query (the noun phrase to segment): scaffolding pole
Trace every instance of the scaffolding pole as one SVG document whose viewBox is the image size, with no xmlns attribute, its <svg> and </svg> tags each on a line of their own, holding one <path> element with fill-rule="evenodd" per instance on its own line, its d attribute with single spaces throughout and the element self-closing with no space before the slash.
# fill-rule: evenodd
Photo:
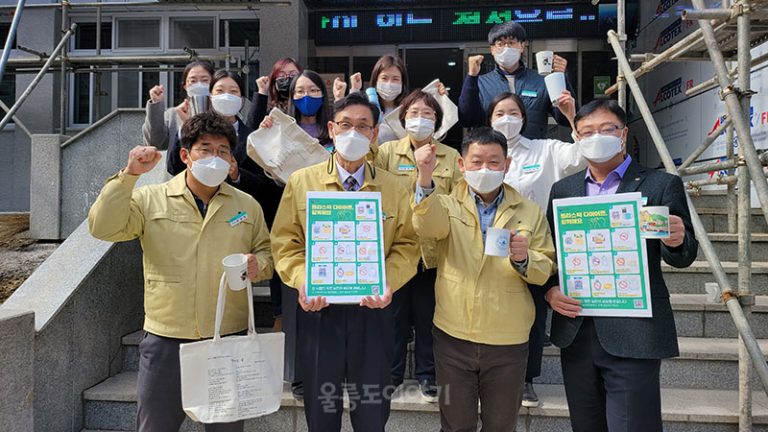
<svg viewBox="0 0 768 432">
<path fill-rule="evenodd" d="M 719 287 L 721 299 L 727 307 L 753 361 L 764 390 L 768 396 L 768 366 L 738 300 L 731 287 L 723 267 L 709 238 L 701 220 L 689 196 L 685 196 L 691 212 L 691 220 L 700 246 L 712 270 Z M 616 33 L 611 29 L 608 33 L 608 39 L 618 59 L 620 66 L 635 100 L 662 161 L 667 171 L 677 175 L 677 169 L 645 99 L 628 61 L 622 50 Z"/>
<path fill-rule="evenodd" d="M 67 121 L 67 58 L 67 49 L 65 44 L 60 44 L 60 56 L 61 60 L 60 69 L 60 135 L 66 135 Z M 70 0 L 62 0 L 61 5 L 62 11 L 61 16 L 62 38 L 61 40 L 64 41 L 67 27 Z"/>
<path fill-rule="evenodd" d="M 627 39 L 625 27 L 626 16 L 625 9 L 625 0 L 617 0 L 617 33 L 622 50 L 622 54 L 626 52 L 626 39 Z M 618 102 L 620 107 L 626 111 L 627 107 L 626 81 L 620 69 L 617 65 L 617 80 L 616 84 L 618 87 Z"/>
<path fill-rule="evenodd" d="M 5 116 L 0 122 L 0 131 L 4 128 L 19 108 L 25 101 L 43 78 L 52 64 L 55 57 L 63 48 L 66 43 L 72 35 L 77 27 L 77 23 L 73 23 L 69 29 L 61 39 L 46 63 L 40 71 L 25 90 L 19 97 L 8 111 Z"/>
<path fill-rule="evenodd" d="M 27 0 L 19 0 L 17 4 L 12 22 L 9 30 L 0 61 L 0 81 L 4 76 L 5 69 L 12 49 L 12 48 L 16 33 L 22 14 L 26 1 Z"/>
</svg>

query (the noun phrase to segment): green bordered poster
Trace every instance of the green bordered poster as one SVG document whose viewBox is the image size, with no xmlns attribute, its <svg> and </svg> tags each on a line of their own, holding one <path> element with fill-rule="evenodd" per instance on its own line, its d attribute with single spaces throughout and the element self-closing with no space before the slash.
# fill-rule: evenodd
<svg viewBox="0 0 768 432">
<path fill-rule="evenodd" d="M 325 297 L 329 303 L 359 303 L 363 297 L 383 294 L 386 285 L 381 202 L 381 192 L 307 192 L 306 293 L 308 298 Z"/>
<path fill-rule="evenodd" d="M 639 211 L 643 205 L 641 193 L 618 194 L 553 200 L 560 286 L 563 293 L 581 301 L 581 316 L 652 317 L 646 246 L 640 230 Z"/>
</svg>

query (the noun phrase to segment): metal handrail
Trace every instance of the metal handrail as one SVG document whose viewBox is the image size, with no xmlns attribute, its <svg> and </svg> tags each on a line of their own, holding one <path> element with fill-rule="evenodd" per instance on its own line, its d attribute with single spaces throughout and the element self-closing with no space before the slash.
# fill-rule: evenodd
<svg viewBox="0 0 768 432">
<path fill-rule="evenodd" d="M 19 0 L 16 7 L 14 16 L 7 37 L 2 54 L 0 57 L 0 80 L 2 80 L 11 51 L 13 43 L 26 1 L 27 0 Z"/>
<path fill-rule="evenodd" d="M 768 394 L 768 365 L 742 309 L 737 296 L 729 282 L 724 269 L 709 238 L 701 220 L 690 197 L 686 196 L 691 215 L 691 220 L 700 246 L 711 268 L 719 287 L 721 300 L 725 303 L 730 313 L 735 325 L 752 360 L 765 392 Z M 620 43 L 617 33 L 611 29 L 608 33 L 608 40 L 617 57 L 619 67 L 623 74 L 644 120 L 664 166 L 669 173 L 678 175 L 677 169 L 645 98 Z M 744 118 L 738 100 L 735 107 L 730 111 L 732 103 L 728 105 L 732 120 L 741 141 L 752 141 L 750 136 L 747 140 L 743 135 Z M 712 50 L 719 52 L 716 43 L 713 47 L 710 42 L 715 39 L 710 23 L 708 33 L 702 24 L 702 33 L 712 56 Z M 754 155 L 746 154 L 747 161 L 752 156 L 760 169 L 760 175 L 756 180 L 754 175 L 756 185 L 759 179 L 765 182 L 759 158 L 755 150 Z M 693 0 L 695 7 L 700 8 L 701 0 Z M 721 52 L 719 59 L 724 68 L 724 63 Z M 718 73 L 719 78 L 724 76 Z"/>
</svg>

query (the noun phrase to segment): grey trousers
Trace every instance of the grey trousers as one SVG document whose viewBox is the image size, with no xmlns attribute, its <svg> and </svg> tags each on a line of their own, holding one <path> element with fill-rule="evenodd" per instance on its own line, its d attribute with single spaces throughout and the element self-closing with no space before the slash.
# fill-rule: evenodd
<svg viewBox="0 0 768 432">
<path fill-rule="evenodd" d="M 434 349 L 442 432 L 477 432 L 478 416 L 478 399 L 481 407 L 482 432 L 515 432 L 519 409 L 521 403 L 528 356 L 528 343 L 513 345 L 491 345 L 481 344 L 455 338 L 435 327 L 433 331 Z"/>
<path fill-rule="evenodd" d="M 138 408 L 137 415 L 137 432 L 177 432 L 186 416 L 182 408 L 179 355 L 179 345 L 191 341 L 162 337 L 146 332 L 139 346 L 140 359 L 139 364 L 137 395 Z M 239 421 L 233 423 L 204 425 L 206 432 L 242 432 L 244 427 L 244 421 Z"/>
</svg>

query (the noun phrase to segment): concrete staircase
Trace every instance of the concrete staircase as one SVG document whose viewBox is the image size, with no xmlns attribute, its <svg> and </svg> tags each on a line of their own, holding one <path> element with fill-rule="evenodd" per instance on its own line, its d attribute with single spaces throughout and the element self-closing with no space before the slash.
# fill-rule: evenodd
<svg viewBox="0 0 768 432">
<path fill-rule="evenodd" d="M 690 269 L 674 269 L 665 265 L 665 278 L 672 294 L 681 355 L 677 358 L 662 362 L 662 409 L 666 432 L 724 432 L 738 430 L 738 350 L 735 327 L 725 307 L 718 304 L 707 304 L 704 293 L 704 283 L 715 281 L 702 255 Z M 85 432 L 98 431 L 135 431 L 137 347 L 142 332 L 135 332 L 122 338 L 122 372 L 83 392 Z M 518 432 L 571 431 L 561 376 L 558 348 L 548 346 L 545 350 L 541 376 L 535 386 L 542 402 L 540 407 L 532 409 L 522 408 Z M 752 328 L 758 338 L 764 353 L 768 353 L 768 228 L 760 212 L 755 212 L 752 218 L 753 232 L 753 291 L 758 294 L 752 317 Z M 422 400 L 415 382 L 409 381 L 395 395 L 387 431 L 439 431 L 438 407 Z M 721 195 L 715 194 L 695 199 L 700 213 L 729 276 L 736 280 L 736 235 L 727 234 L 727 215 L 722 206 L 725 201 Z M 281 410 L 275 414 L 246 422 L 246 431 L 294 432 L 306 430 L 302 405 L 291 396 L 290 389 L 286 387 Z M 768 400 L 757 379 L 753 379 L 753 431 L 768 431 Z M 270 314 L 268 297 L 262 294 L 255 297 L 257 316 L 268 317 L 256 325 L 268 328 Z M 202 426 L 187 420 L 181 431 L 203 431 Z M 345 414 L 342 430 L 351 431 L 351 426 Z M 407 371 L 412 376 L 413 369 L 410 362 Z"/>
</svg>

